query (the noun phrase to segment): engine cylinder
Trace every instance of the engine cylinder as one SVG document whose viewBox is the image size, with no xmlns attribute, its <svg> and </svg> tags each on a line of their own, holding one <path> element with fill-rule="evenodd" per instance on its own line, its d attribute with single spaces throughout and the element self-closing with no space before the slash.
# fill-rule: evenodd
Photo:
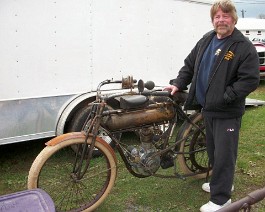
<svg viewBox="0 0 265 212">
<path fill-rule="evenodd" d="M 175 113 L 174 108 L 172 104 L 168 102 L 164 103 L 159 103 L 151 105 L 146 108 L 132 111 L 127 111 L 125 110 L 116 114 L 112 114 L 105 119 L 103 121 L 102 125 L 108 129 L 111 130 L 120 130 L 129 128 L 133 127 L 137 127 L 149 124 L 158 123 L 165 121 L 171 120 L 174 116 Z"/>
</svg>

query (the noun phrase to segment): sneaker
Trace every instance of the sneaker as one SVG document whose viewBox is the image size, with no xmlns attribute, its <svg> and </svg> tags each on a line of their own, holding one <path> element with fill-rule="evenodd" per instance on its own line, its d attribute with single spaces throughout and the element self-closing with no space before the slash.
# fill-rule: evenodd
<svg viewBox="0 0 265 212">
<path fill-rule="evenodd" d="M 202 190 L 204 190 L 206 192 L 210 193 L 210 183 L 204 183 L 202 186 Z M 231 190 L 233 193 L 234 189 L 234 185 L 233 184 Z"/>
<path fill-rule="evenodd" d="M 231 199 L 229 199 L 226 203 L 222 205 L 218 205 L 210 201 L 202 206 L 200 209 L 200 212 L 213 212 L 217 211 L 226 206 L 230 204 L 231 204 Z"/>
</svg>

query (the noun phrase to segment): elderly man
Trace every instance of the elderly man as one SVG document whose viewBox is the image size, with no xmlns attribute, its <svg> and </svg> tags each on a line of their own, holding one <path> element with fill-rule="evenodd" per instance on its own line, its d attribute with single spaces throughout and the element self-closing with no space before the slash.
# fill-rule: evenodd
<svg viewBox="0 0 265 212">
<path fill-rule="evenodd" d="M 209 157 L 209 161 L 213 171 L 210 183 L 204 183 L 202 187 L 203 191 L 210 192 L 210 201 L 200 208 L 200 212 L 207 212 L 216 211 L 231 203 L 231 192 L 233 189 L 233 182 L 238 149 L 239 131 L 241 124 L 241 119 L 245 109 L 245 99 L 248 94 L 256 89 L 259 83 L 259 61 L 257 53 L 253 45 L 240 31 L 235 28 L 238 18 L 234 4 L 229 0 L 217 0 L 211 8 L 210 15 L 214 29 L 203 36 L 192 50 L 185 60 L 177 78 L 171 81 L 171 85 L 166 87 L 165 90 L 170 90 L 172 95 L 179 91 L 187 89 L 187 85 L 191 84 L 188 98 L 185 104 L 185 109 L 200 109 L 203 115 L 206 128 L 206 134 L 207 152 Z"/>
</svg>

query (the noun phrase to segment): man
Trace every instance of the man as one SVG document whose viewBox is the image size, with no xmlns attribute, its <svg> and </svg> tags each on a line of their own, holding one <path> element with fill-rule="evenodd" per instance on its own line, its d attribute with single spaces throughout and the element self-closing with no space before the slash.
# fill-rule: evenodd
<svg viewBox="0 0 265 212">
<path fill-rule="evenodd" d="M 239 131 L 241 123 L 241 119 L 245 109 L 245 99 L 247 95 L 256 89 L 259 83 L 259 61 L 257 53 L 251 42 L 243 36 L 241 32 L 235 28 L 238 18 L 234 4 L 229 0 L 217 0 L 211 8 L 210 14 L 214 30 L 207 33 L 198 42 L 184 61 L 184 65 L 181 69 L 177 78 L 171 81 L 171 85 L 166 87 L 165 90 L 170 90 L 172 96 L 178 91 L 187 90 L 187 85 L 191 84 L 188 97 L 183 108 L 194 110 L 202 110 L 203 115 L 206 128 L 206 135 L 207 151 L 210 163 L 213 171 L 210 183 L 204 183 L 202 187 L 204 191 L 210 192 L 210 201 L 201 207 L 200 211 L 205 212 L 216 211 L 231 203 L 231 190 L 232 190 L 238 145 Z"/>
</svg>

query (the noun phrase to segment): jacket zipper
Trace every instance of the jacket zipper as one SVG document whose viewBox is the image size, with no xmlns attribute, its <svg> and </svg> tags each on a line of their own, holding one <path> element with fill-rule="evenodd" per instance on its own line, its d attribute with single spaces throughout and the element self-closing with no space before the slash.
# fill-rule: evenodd
<svg viewBox="0 0 265 212">
<path fill-rule="evenodd" d="M 208 91 L 213 78 L 215 75 L 217 71 L 221 64 L 221 63 L 224 59 L 225 54 L 222 59 L 221 59 L 214 72 L 212 75 L 212 76 L 209 81 L 206 91 L 205 96 L 204 106 L 206 106 L 206 96 L 208 95 L 206 95 Z M 230 44 L 226 50 L 225 53 L 228 52 L 228 51 L 235 42 L 234 42 Z"/>
</svg>

